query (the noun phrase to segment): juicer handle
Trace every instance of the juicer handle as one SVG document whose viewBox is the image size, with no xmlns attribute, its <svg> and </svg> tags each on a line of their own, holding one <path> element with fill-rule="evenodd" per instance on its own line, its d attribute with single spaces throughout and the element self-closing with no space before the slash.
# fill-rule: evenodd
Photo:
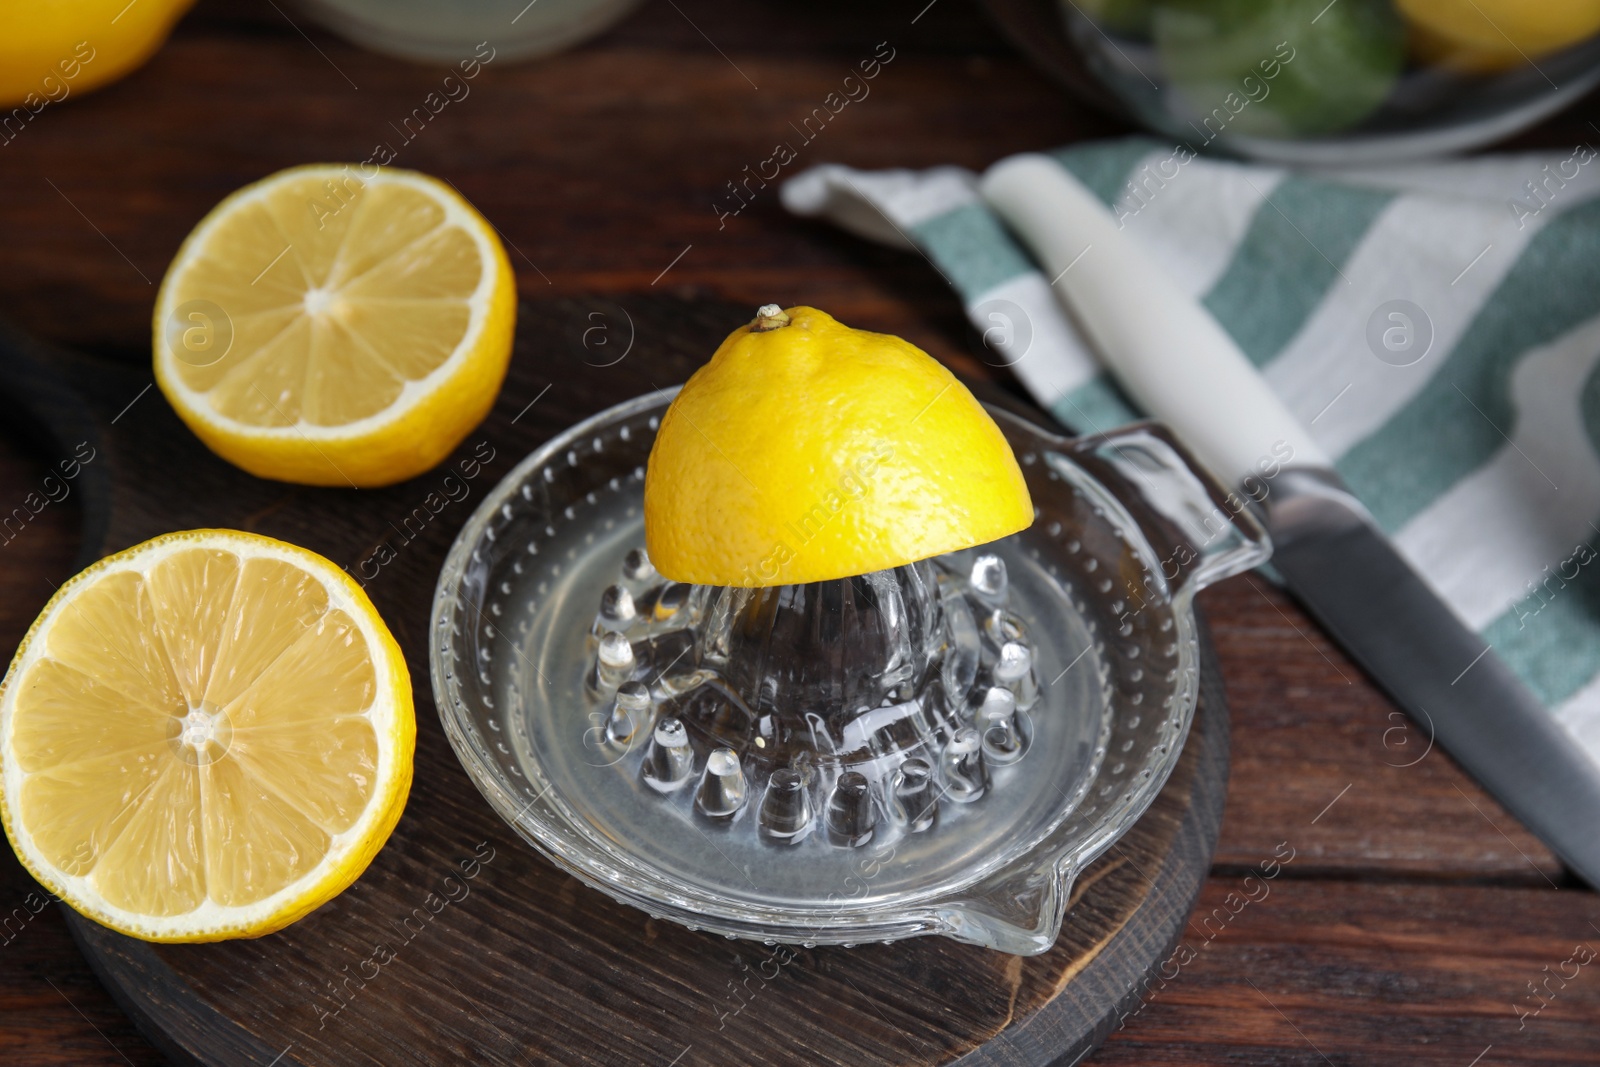
<svg viewBox="0 0 1600 1067">
<path fill-rule="evenodd" d="M 1174 601 L 1186 601 L 1207 586 L 1266 562 L 1272 551 L 1269 536 L 1251 507 L 1270 495 L 1272 474 L 1263 471 L 1256 488 L 1246 493 L 1227 489 L 1163 424 L 1141 421 L 1104 434 L 1075 439 L 1070 446 L 1069 459 L 1096 479 L 1133 522 L 1126 536 L 1142 536 L 1149 542 Z"/>
</svg>

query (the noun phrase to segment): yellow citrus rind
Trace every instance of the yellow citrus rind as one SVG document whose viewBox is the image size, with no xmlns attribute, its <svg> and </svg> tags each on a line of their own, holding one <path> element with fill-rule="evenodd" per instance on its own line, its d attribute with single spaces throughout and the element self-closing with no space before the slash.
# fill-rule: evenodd
<svg viewBox="0 0 1600 1067">
<path fill-rule="evenodd" d="M 159 49 L 178 20 L 194 0 L 145 0 L 135 4 L 125 0 L 41 0 L 35 3 L 6 5 L 0 12 L 0 108 L 8 110 L 19 105 L 33 114 L 115 80 L 141 66 Z"/>
<path fill-rule="evenodd" d="M 657 569 L 672 580 L 698 584 L 751 587 L 823 581 L 885 569 L 999 539 L 1029 526 L 1035 516 L 1026 483 L 1004 434 L 970 392 L 944 366 L 901 338 L 848 328 L 816 308 L 788 308 L 789 324 L 761 331 L 746 326 L 734 331 L 683 388 L 664 415 L 647 467 L 644 503 L 647 549 Z"/>
<path fill-rule="evenodd" d="M 1412 28 L 1412 50 L 1425 62 L 1437 63 L 1463 72 L 1488 74 L 1524 66 L 1544 56 L 1580 42 L 1600 32 L 1600 0 L 1397 0 L 1397 6 Z"/>
</svg>

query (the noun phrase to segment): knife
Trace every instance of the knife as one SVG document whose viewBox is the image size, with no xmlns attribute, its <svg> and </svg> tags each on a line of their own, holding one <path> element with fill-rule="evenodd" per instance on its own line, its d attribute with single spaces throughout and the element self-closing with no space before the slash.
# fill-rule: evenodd
<svg viewBox="0 0 1600 1067">
<path fill-rule="evenodd" d="M 981 179 L 980 192 L 1053 277 L 1053 291 L 1126 392 L 1148 414 L 1165 422 L 1220 479 L 1254 501 L 1275 546 L 1272 565 L 1305 608 L 1391 698 L 1434 736 L 1463 768 L 1593 888 L 1600 885 L 1600 768 L 1491 648 L 1446 605 L 1402 556 L 1338 476 L 1330 460 L 1212 316 L 1125 235 L 1105 205 L 1055 161 L 1041 155 L 1022 155 L 998 163 Z"/>
</svg>

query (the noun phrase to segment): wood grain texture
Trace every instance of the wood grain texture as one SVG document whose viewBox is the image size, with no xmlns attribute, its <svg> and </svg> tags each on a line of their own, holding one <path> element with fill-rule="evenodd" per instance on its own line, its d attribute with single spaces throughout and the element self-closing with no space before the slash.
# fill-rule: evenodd
<svg viewBox="0 0 1600 1067">
<path fill-rule="evenodd" d="M 1231 911 L 1225 897 L 1241 888 L 1238 877 L 1216 877 L 1202 896 L 1187 940 L 1197 958 L 1166 984 L 1093 1061 L 1097 1065 L 1404 1063 L 1421 1064 L 1535 1064 L 1595 1063 L 1600 1049 L 1593 1022 L 1600 1014 L 1600 974 L 1579 962 L 1600 949 L 1600 936 L 1591 925 L 1600 915 L 1592 894 L 1503 887 L 1308 879 L 1292 875 L 1303 856 L 1291 862 L 1266 898 L 1243 909 L 1211 939 L 1219 924 L 1198 925 L 1203 917 Z"/>
<path fill-rule="evenodd" d="M 481 1063 L 751 1065 L 963 1063 L 972 1066 L 1069 1062 L 1101 1041 L 1175 942 L 1210 866 L 1227 778 L 1227 723 L 1213 659 L 1208 667 L 1203 721 L 1166 790 L 1136 828 L 1081 878 L 1064 931 L 1052 952 L 1027 960 L 935 938 L 855 949 L 781 950 L 688 932 L 590 891 L 525 848 L 478 794 L 449 747 L 427 691 L 426 621 L 438 568 L 476 500 L 537 441 L 590 413 L 685 376 L 746 312 L 737 305 L 651 296 L 612 302 L 555 298 L 522 306 L 513 367 L 495 409 L 444 467 L 475 456 L 487 464 L 462 497 L 401 544 L 393 527 L 438 483 L 439 472 L 381 491 L 308 490 L 260 482 L 212 458 L 160 403 L 130 409 L 101 445 L 117 472 L 109 551 L 171 529 L 209 524 L 250 529 L 321 551 L 361 580 L 404 648 L 417 688 L 418 734 L 415 781 L 404 819 L 359 883 L 309 917 L 268 938 L 197 946 L 148 946 L 70 916 L 74 935 L 106 985 L 154 1043 L 177 1062 L 303 1065 Z M 120 411 L 139 373 L 61 355 L 56 364 L 106 420 Z M 595 337 L 596 327 L 631 333 L 628 356 L 612 365 Z M 382 540 L 400 546 L 398 558 L 369 577 L 362 564 Z"/>
<path fill-rule="evenodd" d="M 768 194 L 718 230 L 712 199 L 882 39 L 900 49 L 866 101 L 845 111 L 799 162 L 830 160 L 864 166 L 984 165 L 1006 153 L 1126 131 L 1064 96 L 1009 48 L 969 0 L 925 0 L 797 5 L 764 0 L 654 0 L 612 35 L 543 64 L 491 66 L 397 161 L 449 177 L 502 228 L 525 294 L 611 295 L 689 288 L 752 306 L 772 299 L 818 304 L 861 326 L 901 333 L 959 370 L 1015 385 L 980 360 L 958 306 L 928 263 L 785 217 Z M 1572 1020 L 1597 1016 L 1591 967 L 1521 1031 L 1512 1003 L 1600 924 L 1594 895 L 1574 889 L 1554 858 L 1436 750 L 1408 769 L 1419 749 L 1399 747 L 1392 707 L 1285 596 L 1253 575 L 1202 594 L 1230 694 L 1234 768 L 1209 908 L 1285 840 L 1299 851 L 1265 906 L 1246 908 L 1195 965 L 1112 1038 L 1092 1062 L 1139 1064 L 1324 1064 L 1246 978 L 1304 1029 L 1331 1063 L 1464 1066 L 1494 1041 L 1482 1063 L 1592 1060 L 1597 1041 Z M 435 86 L 444 71 L 369 57 L 316 30 L 282 0 L 201 0 L 164 52 L 125 82 L 47 110 L 0 153 L 0 313 L 40 336 L 144 367 L 155 282 L 189 227 L 228 190 L 282 166 L 317 159 L 366 158 L 369 142 Z M 0 1061 L 23 1064 L 158 1064 L 87 971 L 52 903 L 0 947 Z M 53 504 L 0 554 L 0 649 L 10 649 L 72 564 L 76 519 Z M 1592 138 L 1593 103 L 1582 102 L 1509 147 L 1564 147 Z M 0 512 L 18 504 L 45 471 L 11 445 L 0 443 Z M 0 856 L 0 908 L 20 907 L 34 887 L 9 855 Z M 1288 937 L 1263 924 L 1288 887 L 1309 894 Z M 256 499 L 262 515 L 287 505 L 294 491 L 268 489 Z M 1388 934 L 1396 915 L 1428 929 L 1426 936 Z M 752 91 L 716 49 L 761 85 Z M 126 404 L 150 378 L 130 378 Z"/>
</svg>

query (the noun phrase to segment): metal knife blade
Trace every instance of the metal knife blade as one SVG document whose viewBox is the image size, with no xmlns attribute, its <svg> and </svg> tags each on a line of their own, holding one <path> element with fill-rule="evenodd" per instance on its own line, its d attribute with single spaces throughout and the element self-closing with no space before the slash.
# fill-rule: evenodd
<svg viewBox="0 0 1600 1067">
<path fill-rule="evenodd" d="M 1105 206 L 1052 159 L 1019 155 L 994 166 L 979 184 L 983 195 L 1053 275 L 1056 294 L 1108 367 L 1145 412 L 1167 423 L 1227 485 L 1253 488 L 1274 546 L 1273 564 L 1301 603 L 1396 703 L 1427 729 L 1454 758 L 1586 882 L 1600 889 L 1600 766 L 1588 757 L 1520 680 L 1413 570 L 1338 477 L 1306 428 L 1285 407 L 1214 318 L 1126 236 Z"/>
<path fill-rule="evenodd" d="M 1340 480 L 1330 471 L 1286 470 L 1275 480 L 1264 508 L 1275 551 L 1271 562 L 1298 600 L 1346 652 L 1467 771 L 1592 887 L 1600 885 L 1600 769 L 1521 681 L 1474 631 L 1470 630 L 1409 565 Z"/>
</svg>

